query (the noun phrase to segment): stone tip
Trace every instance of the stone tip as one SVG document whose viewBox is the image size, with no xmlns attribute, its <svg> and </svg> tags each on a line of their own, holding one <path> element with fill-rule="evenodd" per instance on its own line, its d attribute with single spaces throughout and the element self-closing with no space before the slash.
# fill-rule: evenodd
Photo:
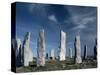
<svg viewBox="0 0 100 75">
<path fill-rule="evenodd" d="M 19 38 L 15 39 L 18 41 L 21 41 L 21 39 Z"/>
<path fill-rule="evenodd" d="M 39 34 L 44 33 L 44 29 L 40 29 L 39 32 Z"/>
<path fill-rule="evenodd" d="M 31 33 L 30 32 L 26 32 L 25 38 L 29 38 Z"/>
<path fill-rule="evenodd" d="M 51 50 L 54 50 L 54 48 L 51 48 Z"/>
<path fill-rule="evenodd" d="M 63 32 L 63 30 L 60 31 Z"/>
<path fill-rule="evenodd" d="M 30 32 L 26 32 L 26 35 L 30 35 Z"/>
<path fill-rule="evenodd" d="M 75 41 L 77 39 L 80 39 L 80 35 L 76 35 L 75 37 Z"/>
<path fill-rule="evenodd" d="M 65 33 L 62 29 L 61 32 L 61 33 Z"/>
<path fill-rule="evenodd" d="M 72 48 L 69 48 L 69 50 L 72 50 Z"/>
<path fill-rule="evenodd" d="M 44 32 L 44 29 L 40 29 L 40 32 Z"/>
</svg>

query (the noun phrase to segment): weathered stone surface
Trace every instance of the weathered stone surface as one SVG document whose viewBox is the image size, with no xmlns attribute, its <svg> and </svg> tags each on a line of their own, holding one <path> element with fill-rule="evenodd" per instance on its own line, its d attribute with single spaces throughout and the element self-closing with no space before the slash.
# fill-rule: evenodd
<svg viewBox="0 0 100 75">
<path fill-rule="evenodd" d="M 31 62 L 33 61 L 33 57 L 32 50 L 33 49 L 29 48 L 29 58 L 28 58 L 30 63 Z"/>
<path fill-rule="evenodd" d="M 17 47 L 17 43 L 16 39 L 12 39 L 11 43 L 12 45 L 13 50 L 16 52 Z"/>
<path fill-rule="evenodd" d="M 73 55 L 72 52 L 72 48 L 69 48 L 69 55 L 71 59 Z"/>
<path fill-rule="evenodd" d="M 66 33 L 62 31 L 61 32 L 60 37 L 60 41 L 59 54 L 59 60 L 62 61 L 66 59 Z"/>
<path fill-rule="evenodd" d="M 27 32 L 24 39 L 23 44 L 23 53 L 22 51 L 23 55 L 23 60 L 24 66 L 29 66 L 29 62 L 32 62 L 33 58 L 32 51 L 29 46 L 30 42 L 30 32 Z"/>
<path fill-rule="evenodd" d="M 81 47 L 80 40 L 80 36 L 78 34 L 75 38 L 74 47 L 75 45 L 75 63 L 82 63 L 81 54 Z"/>
<path fill-rule="evenodd" d="M 17 46 L 16 51 L 16 66 L 21 66 L 22 64 L 22 47 L 21 40 L 20 39 L 16 39 Z"/>
<path fill-rule="evenodd" d="M 16 57 L 17 57 L 20 51 L 21 44 L 21 40 L 20 39 L 16 39 L 17 47 L 16 53 Z"/>
<path fill-rule="evenodd" d="M 16 69 L 14 69 L 16 66 L 16 52 L 17 44 L 15 39 L 12 39 L 11 42 L 11 68 L 12 66 L 11 70 L 14 71 L 16 71 Z"/>
<path fill-rule="evenodd" d="M 54 51 L 54 49 L 51 49 L 50 52 L 50 58 L 51 60 L 55 60 Z"/>
<path fill-rule="evenodd" d="M 45 43 L 44 30 L 42 30 L 44 29 L 40 30 L 37 42 L 37 66 L 45 66 Z"/>
</svg>

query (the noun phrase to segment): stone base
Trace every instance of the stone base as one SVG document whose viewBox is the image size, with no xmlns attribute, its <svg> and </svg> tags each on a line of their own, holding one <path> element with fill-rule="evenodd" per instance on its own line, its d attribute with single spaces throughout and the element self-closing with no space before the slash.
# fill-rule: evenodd
<svg viewBox="0 0 100 75">
<path fill-rule="evenodd" d="M 77 57 L 75 61 L 75 63 L 82 63 L 82 61 L 81 57 Z"/>
</svg>

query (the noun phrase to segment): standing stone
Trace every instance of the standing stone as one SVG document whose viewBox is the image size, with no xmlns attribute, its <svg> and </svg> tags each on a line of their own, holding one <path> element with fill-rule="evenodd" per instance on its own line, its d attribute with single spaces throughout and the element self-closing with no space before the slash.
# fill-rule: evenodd
<svg viewBox="0 0 100 75">
<path fill-rule="evenodd" d="M 80 36 L 78 34 L 75 38 L 74 46 L 75 48 L 75 63 L 82 63 L 81 54 L 81 47 L 80 40 Z"/>
<path fill-rule="evenodd" d="M 40 30 L 37 42 L 37 66 L 45 66 L 45 43 L 44 30 Z"/>
<path fill-rule="evenodd" d="M 21 66 L 22 64 L 21 51 L 22 51 L 21 44 L 21 40 L 19 39 L 12 39 L 12 50 L 15 50 L 11 52 L 14 52 L 14 56 L 12 58 L 15 56 L 14 60 L 15 59 L 16 59 L 15 62 L 16 62 L 16 66 Z"/>
<path fill-rule="evenodd" d="M 32 50 L 33 49 L 29 48 L 29 62 L 32 62 L 33 61 L 33 57 Z"/>
<path fill-rule="evenodd" d="M 85 44 L 84 49 L 84 54 L 83 59 L 85 60 L 87 57 L 87 46 Z"/>
<path fill-rule="evenodd" d="M 94 52 L 94 59 L 97 59 L 97 37 L 95 40 Z"/>
<path fill-rule="evenodd" d="M 61 32 L 60 37 L 60 41 L 59 54 L 59 59 L 60 61 L 64 61 L 66 58 L 66 33 L 62 31 Z"/>
<path fill-rule="evenodd" d="M 46 53 L 46 58 L 48 61 L 48 53 Z"/>
<path fill-rule="evenodd" d="M 71 59 L 72 57 L 72 48 L 69 48 L 69 55 Z"/>
<path fill-rule="evenodd" d="M 29 62 L 32 62 L 33 60 L 32 50 L 31 50 L 29 46 L 30 42 L 30 32 L 27 32 L 24 39 L 23 44 L 23 53 L 22 51 L 23 55 L 23 62 L 24 66 L 29 66 Z"/>
<path fill-rule="evenodd" d="M 54 49 L 51 49 L 50 52 L 50 58 L 51 60 L 55 60 L 54 51 Z"/>
<path fill-rule="evenodd" d="M 16 66 L 21 66 L 22 64 L 22 49 L 21 40 L 20 39 L 16 39 L 17 48 L 16 49 Z"/>
<path fill-rule="evenodd" d="M 16 53 L 17 46 L 17 42 L 16 39 L 12 39 L 11 44 L 14 51 Z"/>
<path fill-rule="evenodd" d="M 16 52 L 17 44 L 15 39 L 14 37 L 11 41 L 11 68 L 12 66 L 11 70 L 15 72 L 16 71 L 15 66 L 16 68 Z"/>
<path fill-rule="evenodd" d="M 20 51 L 21 41 L 20 39 L 16 39 L 16 45 L 17 43 L 16 52 L 16 57 L 17 57 Z"/>
</svg>

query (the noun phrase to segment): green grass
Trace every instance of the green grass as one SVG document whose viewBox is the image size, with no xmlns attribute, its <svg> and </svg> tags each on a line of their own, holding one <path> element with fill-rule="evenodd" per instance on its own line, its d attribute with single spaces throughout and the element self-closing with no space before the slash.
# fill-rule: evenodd
<svg viewBox="0 0 100 75">
<path fill-rule="evenodd" d="M 47 61 L 44 67 L 38 67 L 36 66 L 36 62 L 32 62 L 31 61 L 30 66 L 25 67 L 21 66 L 22 67 L 16 67 L 16 72 L 33 72 L 46 71 L 60 70 L 64 70 L 77 69 L 81 69 L 92 68 L 96 68 L 97 66 L 97 61 L 92 59 L 84 60 L 83 61 L 81 64 L 75 64 L 73 60 L 73 59 L 68 60 L 70 59 L 63 61 Z"/>
</svg>

